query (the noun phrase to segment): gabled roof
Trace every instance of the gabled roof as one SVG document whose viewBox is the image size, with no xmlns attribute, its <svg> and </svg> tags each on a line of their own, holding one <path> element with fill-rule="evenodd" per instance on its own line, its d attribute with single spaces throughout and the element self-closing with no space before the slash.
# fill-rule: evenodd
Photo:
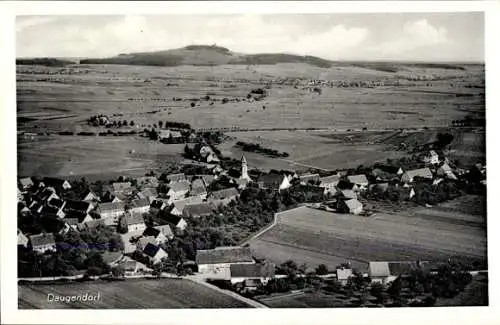
<svg viewBox="0 0 500 325">
<path fill-rule="evenodd" d="M 262 175 L 258 178 L 258 182 L 261 183 L 262 183 L 267 186 L 277 185 L 281 184 L 285 176 L 285 175 L 280 174 L 276 173 L 271 173 Z"/>
<path fill-rule="evenodd" d="M 321 185 L 330 184 L 338 184 L 338 183 L 340 180 L 340 176 L 338 175 L 330 175 L 332 176 L 328 176 L 320 178 L 320 187 Z"/>
<path fill-rule="evenodd" d="M 304 182 L 315 181 L 319 181 L 320 179 L 320 178 L 319 174 L 304 174 L 299 176 L 300 181 Z"/>
<path fill-rule="evenodd" d="M 172 183 L 183 181 L 187 180 L 186 179 L 186 177 L 184 173 L 180 173 L 176 174 L 171 174 L 166 176 L 166 179 Z"/>
<path fill-rule="evenodd" d="M 168 205 L 168 200 L 159 198 L 157 198 L 152 201 L 150 207 L 156 209 L 161 209 L 165 204 L 165 206 Z"/>
<path fill-rule="evenodd" d="M 144 247 L 143 252 L 143 253 L 151 257 L 153 257 L 159 252 L 157 251 L 163 250 L 161 247 L 154 245 L 150 243 L 149 243 Z"/>
<path fill-rule="evenodd" d="M 170 226 L 168 225 L 159 225 L 161 226 L 156 226 L 153 228 L 161 232 L 164 236 L 168 238 L 173 237 L 174 234 L 173 233 Z"/>
<path fill-rule="evenodd" d="M 355 175 L 347 176 L 347 178 L 349 181 L 350 182 L 359 185 L 364 185 L 368 184 L 368 181 L 365 175 L 361 174 L 359 175 Z"/>
<path fill-rule="evenodd" d="M 134 213 L 126 215 L 126 218 L 125 218 L 127 225 L 131 225 L 142 224 L 144 223 L 144 219 L 142 215 L 140 214 L 135 214 Z"/>
<path fill-rule="evenodd" d="M 67 180 L 51 177 L 44 177 L 43 180 L 42 180 L 46 187 L 56 187 L 54 188 L 62 187 L 65 181 Z"/>
<path fill-rule="evenodd" d="M 120 211 L 124 211 L 125 207 L 125 206 L 124 202 L 117 202 L 113 203 L 111 202 L 107 202 L 105 203 L 100 203 L 97 208 L 99 213 L 106 213 Z"/>
<path fill-rule="evenodd" d="M 104 226 L 106 225 L 104 220 L 102 219 L 95 219 L 88 222 L 80 224 L 78 224 L 77 228 L 80 230 L 84 230 L 85 228 L 89 229 L 93 229 L 99 227 L 100 225 Z"/>
<path fill-rule="evenodd" d="M 64 220 L 67 224 L 71 226 L 75 226 L 79 223 L 80 223 L 78 218 L 69 218 L 65 217 Z"/>
<path fill-rule="evenodd" d="M 131 206 L 132 208 L 136 208 L 145 207 L 150 205 L 148 200 L 146 199 L 136 199 L 131 201 Z"/>
<path fill-rule="evenodd" d="M 181 214 L 187 204 L 195 204 L 202 203 L 203 201 L 203 199 L 199 196 L 190 196 L 181 200 L 174 201 L 172 204 Z"/>
<path fill-rule="evenodd" d="M 112 185 L 114 192 L 122 192 L 131 188 L 131 183 L 129 182 L 114 182 Z"/>
<path fill-rule="evenodd" d="M 426 270 L 430 269 L 431 265 L 429 262 L 425 261 L 420 262 L 414 261 L 381 261 L 379 262 L 370 262 L 369 265 L 370 276 L 383 277 L 391 276 L 409 275 L 412 271 L 420 269 L 422 270 Z"/>
<path fill-rule="evenodd" d="M 166 214 L 166 215 L 162 217 L 164 221 L 174 226 L 176 226 L 178 225 L 180 221 L 184 220 L 185 221 L 181 216 L 177 216 L 170 214 Z"/>
<path fill-rule="evenodd" d="M 26 178 L 21 178 L 20 177 L 19 182 L 23 187 L 27 187 L 35 185 L 34 184 L 31 178 L 29 177 L 24 177 Z"/>
<path fill-rule="evenodd" d="M 64 203 L 64 201 L 60 199 L 54 198 L 53 198 L 48 201 L 48 205 L 49 205 L 55 208 L 61 209 L 63 207 Z"/>
<path fill-rule="evenodd" d="M 237 189 L 233 187 L 229 187 L 231 188 L 222 189 L 217 191 L 214 191 L 210 193 L 210 197 L 214 199 L 225 199 L 240 195 Z"/>
<path fill-rule="evenodd" d="M 140 177 L 136 178 L 137 182 L 137 184 L 141 186 L 148 185 L 152 185 L 156 187 L 159 183 L 159 180 L 154 176 L 142 176 L 144 177 Z"/>
<path fill-rule="evenodd" d="M 89 189 L 86 189 L 82 194 L 80 197 L 81 197 L 81 200 L 83 200 L 90 194 L 92 194 L 92 196 L 97 197 L 97 196 L 94 192 Z"/>
<path fill-rule="evenodd" d="M 354 188 L 356 184 L 350 182 L 345 180 L 340 180 L 337 185 L 337 188 L 341 190 L 352 190 Z"/>
<path fill-rule="evenodd" d="M 90 214 L 86 213 L 83 213 L 78 211 L 72 210 L 73 211 L 68 211 L 65 215 L 65 216 L 64 220 L 67 221 L 66 219 L 77 219 L 79 224 L 80 223 L 84 221 L 83 220 Z"/>
<path fill-rule="evenodd" d="M 149 236 L 143 235 L 143 237 L 139 238 L 138 243 L 137 241 L 137 246 L 144 248 L 149 244 L 153 244 L 155 241 L 155 236 Z"/>
<path fill-rule="evenodd" d="M 360 202 L 356 199 L 350 199 L 345 201 L 344 202 L 349 210 L 354 210 L 361 207 L 362 209 L 362 203 Z"/>
<path fill-rule="evenodd" d="M 401 167 L 397 166 L 389 165 L 380 165 L 376 167 L 386 173 L 393 174 L 397 174 Z"/>
<path fill-rule="evenodd" d="M 201 178 L 205 184 L 205 186 L 208 186 L 215 181 L 215 176 L 213 175 L 195 175 Z"/>
<path fill-rule="evenodd" d="M 426 167 L 426 168 L 417 169 L 411 170 L 408 171 L 403 174 L 404 176 L 405 174 L 411 179 L 413 179 L 415 177 L 432 178 L 433 177 L 432 173 L 430 169 Z"/>
<path fill-rule="evenodd" d="M 338 192 L 338 195 L 344 198 L 355 199 L 357 199 L 357 195 L 354 191 L 350 190 L 342 190 Z"/>
<path fill-rule="evenodd" d="M 350 278 L 353 274 L 353 273 L 352 269 L 348 268 L 342 268 L 336 270 L 337 276 L 337 280 L 346 280 Z"/>
<path fill-rule="evenodd" d="M 84 201 L 67 200 L 65 207 L 65 210 L 69 210 L 86 211 L 92 206 L 91 203 Z"/>
<path fill-rule="evenodd" d="M 215 249 L 209 250 L 198 250 L 196 256 L 196 262 L 198 265 L 203 264 L 219 264 L 236 263 L 253 262 L 252 254 L 249 247 L 242 247 L 236 246 L 234 247 L 220 247 Z"/>
<path fill-rule="evenodd" d="M 102 256 L 103 261 L 107 264 L 111 264 L 118 261 L 123 256 L 122 252 L 116 251 L 118 252 L 106 251 L 101 254 Z"/>
<path fill-rule="evenodd" d="M 191 186 L 190 194 L 194 196 L 196 195 L 205 194 L 206 194 L 206 188 L 204 183 L 202 179 L 196 179 L 192 181 Z"/>
<path fill-rule="evenodd" d="M 170 190 L 177 193 L 180 192 L 185 192 L 189 191 L 190 187 L 190 182 L 186 180 L 182 181 L 176 181 L 178 182 L 171 183 L 168 185 L 169 189 Z"/>
<path fill-rule="evenodd" d="M 184 206 L 183 214 L 190 216 L 196 217 L 197 216 L 206 216 L 211 214 L 213 210 L 213 205 L 207 202 L 202 203 L 188 204 Z"/>
<path fill-rule="evenodd" d="M 369 275 L 372 277 L 387 277 L 391 275 L 390 273 L 389 266 L 388 262 L 369 262 Z"/>
<path fill-rule="evenodd" d="M 267 278 L 275 276 L 275 265 L 271 263 L 265 263 L 263 264 L 257 263 L 253 264 L 231 264 L 230 269 L 231 277 L 236 278 L 240 277 L 245 278 Z"/>
<path fill-rule="evenodd" d="M 29 238 L 33 247 L 42 246 L 44 245 L 55 244 L 55 238 L 53 234 L 51 233 L 43 233 L 35 235 L 29 236 Z"/>
</svg>

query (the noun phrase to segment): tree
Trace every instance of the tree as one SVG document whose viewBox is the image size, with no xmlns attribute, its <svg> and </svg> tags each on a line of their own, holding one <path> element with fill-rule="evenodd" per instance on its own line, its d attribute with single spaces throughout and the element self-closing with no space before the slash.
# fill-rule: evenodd
<svg viewBox="0 0 500 325">
<path fill-rule="evenodd" d="M 437 142 L 436 144 L 440 147 L 438 148 L 443 148 L 450 144 L 453 141 L 454 137 L 452 134 L 448 133 L 438 133 L 437 136 Z"/>
<path fill-rule="evenodd" d="M 328 274 L 329 271 L 327 266 L 324 264 L 320 264 L 316 269 L 316 274 L 319 275 L 324 275 Z"/>
<path fill-rule="evenodd" d="M 132 120 L 131 122 L 130 120 L 130 126 L 134 126 L 135 124 L 136 123 Z"/>
<path fill-rule="evenodd" d="M 149 138 L 152 140 L 158 140 L 158 135 L 157 131 L 153 128 L 149 133 Z"/>
<path fill-rule="evenodd" d="M 371 286 L 370 290 L 370 294 L 376 298 L 379 303 L 381 303 L 383 300 L 384 287 L 382 284 L 378 283 L 373 283 Z"/>
<path fill-rule="evenodd" d="M 163 121 L 159 121 L 158 124 L 161 129 L 163 126 Z"/>
<path fill-rule="evenodd" d="M 123 267 L 121 266 L 116 266 L 112 268 L 111 271 L 114 277 L 123 277 L 125 275 L 125 271 Z"/>
<path fill-rule="evenodd" d="M 123 122 L 123 126 L 128 126 L 128 124 L 127 120 L 124 120 Z"/>
</svg>

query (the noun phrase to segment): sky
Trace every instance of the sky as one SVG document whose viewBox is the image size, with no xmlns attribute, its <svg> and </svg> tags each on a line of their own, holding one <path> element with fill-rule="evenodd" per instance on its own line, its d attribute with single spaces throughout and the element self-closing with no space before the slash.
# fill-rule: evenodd
<svg viewBox="0 0 500 325">
<path fill-rule="evenodd" d="M 312 55 L 332 60 L 406 60 L 429 61 L 484 61 L 484 14 L 480 12 L 451 13 L 420 13 L 288 14 L 248 15 L 172 15 L 138 16 L 17 16 L 16 21 L 16 57 L 108 57 L 126 53 L 166 50 L 191 45 L 216 45 L 226 47 L 234 52 L 251 53 L 290 53 L 302 55 Z"/>
</svg>

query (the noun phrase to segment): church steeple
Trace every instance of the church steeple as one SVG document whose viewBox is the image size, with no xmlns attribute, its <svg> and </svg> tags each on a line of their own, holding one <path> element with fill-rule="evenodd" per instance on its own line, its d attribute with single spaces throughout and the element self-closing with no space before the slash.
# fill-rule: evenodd
<svg viewBox="0 0 500 325">
<path fill-rule="evenodd" d="M 249 181 L 251 180 L 248 174 L 248 168 L 247 161 L 244 155 L 243 155 L 241 159 L 241 177 L 239 178 L 244 179 Z"/>
</svg>

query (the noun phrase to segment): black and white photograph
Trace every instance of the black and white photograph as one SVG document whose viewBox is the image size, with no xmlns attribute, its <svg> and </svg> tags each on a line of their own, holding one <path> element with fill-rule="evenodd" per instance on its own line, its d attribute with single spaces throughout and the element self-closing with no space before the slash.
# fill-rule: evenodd
<svg viewBox="0 0 500 325">
<path fill-rule="evenodd" d="M 17 212 L 11 211 L 9 233 L 14 231 L 13 215 L 17 213 L 17 309 L 22 310 L 49 309 L 194 309 L 259 308 L 266 309 L 428 307 L 489 306 L 487 204 L 485 11 L 452 11 L 444 12 L 376 12 L 181 14 L 112 14 L 16 15 L 15 20 L 15 75 L 16 165 Z"/>
</svg>

